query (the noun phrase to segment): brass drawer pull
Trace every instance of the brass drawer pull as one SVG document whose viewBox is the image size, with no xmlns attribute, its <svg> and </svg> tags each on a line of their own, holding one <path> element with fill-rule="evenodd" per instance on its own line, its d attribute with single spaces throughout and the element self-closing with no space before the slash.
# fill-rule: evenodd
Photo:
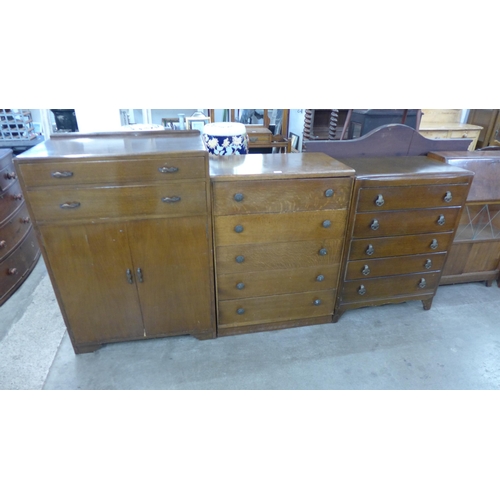
<svg viewBox="0 0 500 500">
<path fill-rule="evenodd" d="M 243 308 L 238 308 L 236 312 L 237 312 L 238 315 L 243 315 L 245 313 L 245 309 Z"/>
<path fill-rule="evenodd" d="M 241 233 L 245 230 L 244 229 L 242 225 L 237 225 L 234 227 L 234 231 L 237 233 Z"/>
<path fill-rule="evenodd" d="M 435 239 L 433 239 L 430 245 L 430 248 L 434 250 L 438 248 L 438 241 Z"/>
<path fill-rule="evenodd" d="M 327 249 L 323 248 L 321 248 L 318 253 L 322 256 L 326 256 L 328 253 Z"/>
<path fill-rule="evenodd" d="M 162 198 L 162 202 L 169 203 L 174 203 L 179 202 L 181 201 L 181 197 L 177 196 L 172 196 L 174 197 L 166 197 Z"/>
<path fill-rule="evenodd" d="M 236 287 L 239 290 L 243 290 L 245 288 L 245 284 L 242 282 L 241 282 L 237 284 Z"/>
<path fill-rule="evenodd" d="M 318 306 L 321 305 L 322 301 L 319 299 L 315 299 L 313 302 L 314 306 Z"/>
<path fill-rule="evenodd" d="M 452 193 L 449 191 L 447 191 L 444 197 L 444 201 L 448 203 L 452 201 Z"/>
<path fill-rule="evenodd" d="M 7 247 L 6 246 L 6 242 L 5 240 L 1 240 L 0 243 L 0 249 L 3 248 Z"/>
<path fill-rule="evenodd" d="M 371 224 L 370 227 L 374 231 L 379 229 L 380 225 L 377 219 L 374 219 Z"/>
<path fill-rule="evenodd" d="M 143 280 L 143 276 L 142 269 L 140 268 L 138 268 L 136 272 L 137 272 L 138 281 L 141 283 L 145 280 Z"/>
<path fill-rule="evenodd" d="M 17 268 L 9 268 L 7 271 L 7 275 L 13 275 L 17 274 Z"/>
<path fill-rule="evenodd" d="M 177 167 L 172 167 L 162 166 L 164 167 L 159 167 L 158 170 L 161 173 L 174 173 L 178 172 L 179 168 Z"/>
<path fill-rule="evenodd" d="M 327 189 L 325 192 L 325 197 L 333 197 L 334 191 L 333 189 Z"/>
<path fill-rule="evenodd" d="M 9 172 L 4 175 L 4 178 L 8 180 L 12 180 L 17 179 L 17 175 L 13 172 Z"/>
<path fill-rule="evenodd" d="M 23 199 L 23 195 L 21 194 L 15 194 L 17 195 L 13 195 L 12 197 L 14 200 L 19 201 Z"/>
<path fill-rule="evenodd" d="M 360 295 L 364 295 L 366 293 L 366 289 L 364 285 L 360 285 L 358 289 L 358 294 Z"/>
<path fill-rule="evenodd" d="M 371 271 L 368 265 L 364 265 L 362 269 L 361 273 L 366 276 L 370 274 Z"/>
<path fill-rule="evenodd" d="M 236 202 L 240 202 L 243 201 L 244 197 L 245 196 L 241 193 L 237 193 L 234 195 L 234 199 Z"/>
<path fill-rule="evenodd" d="M 331 221 L 329 220 L 325 220 L 324 222 L 323 220 L 322 226 L 325 228 L 327 228 L 331 226 Z"/>
<path fill-rule="evenodd" d="M 376 205 L 380 207 L 384 205 L 385 201 L 382 195 L 380 194 L 379 194 L 376 199 L 375 202 Z"/>
<path fill-rule="evenodd" d="M 60 205 L 60 208 L 65 209 L 74 209 L 80 207 L 80 202 L 67 202 Z"/>
<path fill-rule="evenodd" d="M 366 255 L 370 256 L 374 254 L 374 248 L 370 243 L 365 251 Z"/>
<path fill-rule="evenodd" d="M 426 287 L 427 284 L 425 279 L 423 278 L 419 281 L 418 287 L 422 289 Z"/>
<path fill-rule="evenodd" d="M 320 275 L 322 274 L 318 275 L 316 278 L 316 281 L 320 282 L 324 281 L 325 277 L 324 279 L 324 275 Z"/>
<path fill-rule="evenodd" d="M 55 178 L 68 178 L 73 176 L 74 175 L 73 172 L 69 171 L 58 171 L 50 173 L 52 174 L 50 175 Z"/>
<path fill-rule="evenodd" d="M 133 280 L 132 273 L 130 269 L 127 269 L 126 272 L 127 280 L 129 284 L 133 284 Z"/>
<path fill-rule="evenodd" d="M 424 265 L 424 266 L 426 269 L 430 269 L 432 267 L 432 263 L 431 259 L 427 259 Z"/>
<path fill-rule="evenodd" d="M 444 215 L 440 215 L 437 221 L 438 224 L 442 226 L 443 225 L 444 225 L 446 221 L 445 222 L 445 218 Z"/>
</svg>

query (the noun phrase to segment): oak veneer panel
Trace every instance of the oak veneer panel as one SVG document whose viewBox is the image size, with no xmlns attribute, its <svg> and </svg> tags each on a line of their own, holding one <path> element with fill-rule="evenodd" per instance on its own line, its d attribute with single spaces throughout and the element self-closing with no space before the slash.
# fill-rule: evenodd
<svg viewBox="0 0 500 500">
<path fill-rule="evenodd" d="M 252 214 L 228 216 L 218 216 L 215 220 L 215 237 L 217 246 L 240 244 L 295 241 L 317 239 L 334 239 L 343 237 L 347 215 L 347 210 L 328 211 L 262 214 Z M 240 225 L 244 228 L 240 233 L 235 232 L 235 228 Z M 330 221 L 330 227 L 322 227 L 325 221 Z"/>
<path fill-rule="evenodd" d="M 355 225 L 353 233 L 353 238 L 360 238 L 403 235 L 429 233 L 440 231 L 454 231 L 457 220 L 460 214 L 460 208 L 440 208 L 437 209 L 409 210 L 404 212 L 390 212 L 368 213 L 370 212 L 357 213 L 355 217 Z M 376 231 L 370 227 L 374 220 L 378 220 L 379 227 Z M 437 221 L 442 214 L 445 219 L 444 225 L 439 225 Z"/>
<path fill-rule="evenodd" d="M 336 289 L 340 264 L 335 265 L 283 270 L 271 270 L 260 272 L 227 274 L 217 276 L 218 299 L 223 300 L 291 293 L 332 289 Z M 242 289 L 237 288 L 237 284 L 244 285 Z M 320 275 L 321 279 L 317 280 Z"/>
<path fill-rule="evenodd" d="M 345 209 L 349 200 L 352 184 L 352 180 L 348 178 L 342 179 L 331 178 L 333 179 L 309 179 L 292 181 L 288 180 L 248 181 L 240 183 L 230 182 L 218 182 L 213 185 L 214 214 L 219 215 L 241 214 L 265 212 L 272 213 L 319 210 Z M 243 200 L 238 202 L 234 198 L 235 194 L 243 195 Z M 332 197 L 326 197 L 325 192 L 330 189 L 334 191 Z"/>
<path fill-rule="evenodd" d="M 238 245 L 225 246 L 216 248 L 217 274 L 249 272 L 277 269 L 290 269 L 323 265 L 337 264 L 340 260 L 339 254 L 342 247 L 343 239 L 325 240 L 296 241 L 278 243 Z M 237 256 L 242 256 L 245 260 L 240 263 L 235 260 Z M 327 250 L 325 256 L 320 253 L 321 249 Z"/>
<path fill-rule="evenodd" d="M 334 303 L 334 290 L 328 290 L 293 294 L 289 294 L 252 298 L 219 301 L 219 324 L 226 326 L 240 326 L 270 322 L 278 322 L 282 321 L 332 315 Z M 314 305 L 314 300 L 321 300 L 321 305 Z M 244 314 L 237 314 L 238 309 L 244 309 Z"/>
<path fill-rule="evenodd" d="M 464 273 L 468 273 L 498 270 L 500 261 L 500 241 L 493 242 L 473 242 L 468 259 L 464 268 Z"/>
<path fill-rule="evenodd" d="M 453 237 L 453 232 L 445 233 L 432 233 L 420 235 L 412 235 L 391 237 L 358 239 L 351 241 L 349 256 L 350 260 L 355 260 L 386 257 L 394 257 L 394 256 L 440 252 L 448 247 Z M 370 244 L 373 248 L 373 253 L 370 257 L 366 252 Z M 438 246 L 434 249 L 430 248 L 435 239 Z"/>
</svg>

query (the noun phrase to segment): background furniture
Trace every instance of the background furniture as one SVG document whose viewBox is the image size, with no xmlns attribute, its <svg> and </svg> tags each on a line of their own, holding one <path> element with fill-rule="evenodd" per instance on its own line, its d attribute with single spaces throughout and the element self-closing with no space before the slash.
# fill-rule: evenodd
<svg viewBox="0 0 500 500">
<path fill-rule="evenodd" d="M 4 303 L 19 287 L 29 275 L 39 258 L 40 252 L 32 226 L 12 160 L 12 151 L 8 149 L 0 149 L 0 305 Z"/>
<path fill-rule="evenodd" d="M 476 149 L 478 149 L 494 145 L 494 141 L 500 141 L 500 110 L 496 109 L 470 109 L 468 114 L 467 123 L 480 126 L 482 127 L 477 142 Z"/>
<path fill-rule="evenodd" d="M 462 111 L 461 109 L 422 109 L 423 113 L 419 130 L 421 134 L 425 137 L 432 139 L 471 138 L 472 142 L 469 147 L 471 151 L 475 149 L 477 144 L 482 127 L 468 123 L 462 124 L 460 122 Z"/>
<path fill-rule="evenodd" d="M 365 135 L 369 132 L 384 125 L 397 124 L 403 124 L 409 126 L 414 129 L 418 130 L 421 118 L 421 110 L 387 109 L 353 109 L 345 125 L 348 139 L 354 139 Z"/>
<path fill-rule="evenodd" d="M 447 254 L 451 246 L 473 174 L 460 168 L 445 167 L 440 163 L 425 157 L 384 157 L 380 158 L 355 158 L 344 160 L 347 165 L 355 169 L 356 173 L 346 238 L 347 243 L 334 318 L 336 322 L 346 310 L 363 307 L 415 300 L 422 300 L 425 309 L 429 310 L 437 289 Z"/>
<path fill-rule="evenodd" d="M 215 337 L 211 210 L 209 193 L 208 158 L 198 131 L 160 132 L 141 132 L 86 134 L 73 134 L 49 140 L 17 157 L 15 163 L 52 283 L 76 353 L 92 351 L 109 342 L 187 334 L 203 339 Z"/>
<path fill-rule="evenodd" d="M 500 287 L 500 151 L 474 151 L 472 152 L 429 152 L 429 157 L 438 160 L 454 167 L 462 167 L 475 173 L 467 200 L 452 247 L 441 278 L 441 284 L 459 283 L 477 281 L 486 281 L 486 286 L 491 286 L 495 279 Z"/>
<path fill-rule="evenodd" d="M 226 156 L 210 159 L 210 172 L 213 188 L 214 235 L 217 297 L 218 331 L 219 336 L 328 322 L 332 319 L 349 202 L 354 171 L 337 161 L 319 153 L 297 154 L 283 155 L 262 155 Z"/>
</svg>

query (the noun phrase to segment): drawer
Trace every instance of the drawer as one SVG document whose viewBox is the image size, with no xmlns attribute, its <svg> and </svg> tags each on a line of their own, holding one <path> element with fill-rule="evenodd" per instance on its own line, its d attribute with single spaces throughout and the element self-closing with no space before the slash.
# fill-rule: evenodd
<svg viewBox="0 0 500 500">
<path fill-rule="evenodd" d="M 331 266 L 323 266 L 285 270 L 276 270 L 248 273 L 241 273 L 218 275 L 217 280 L 218 299 L 221 300 L 295 293 L 333 289 L 337 287 L 339 264 Z"/>
<path fill-rule="evenodd" d="M 0 225 L 4 223 L 13 213 L 20 209 L 20 208 L 24 203 L 24 198 L 18 181 L 16 180 L 5 190 L 0 193 Z"/>
<path fill-rule="evenodd" d="M 373 259 L 385 257 L 443 252 L 447 250 L 451 244 L 453 236 L 453 232 L 435 233 L 419 235 L 360 239 L 351 241 L 349 256 L 349 260 Z"/>
<path fill-rule="evenodd" d="M 288 242 L 266 244 L 225 246 L 216 248 L 216 267 L 218 275 L 229 273 L 244 273 L 278 269 L 288 270 L 305 267 L 331 265 L 340 263 L 343 238 L 332 240 L 319 240 Z"/>
<path fill-rule="evenodd" d="M 160 182 L 187 179 L 205 179 L 207 175 L 207 167 L 203 156 L 197 157 L 163 157 L 155 159 L 96 161 L 87 161 L 81 160 L 52 162 L 48 163 L 27 164 L 21 163 L 18 167 L 27 188 L 55 186 L 61 187 L 85 184 L 105 184 L 110 185 L 138 183 Z"/>
<path fill-rule="evenodd" d="M 214 214 L 220 215 L 243 214 L 265 212 L 286 212 L 320 210 L 346 209 L 350 196 L 352 180 L 347 178 L 343 179 L 335 179 L 274 180 L 239 182 L 213 182 Z"/>
<path fill-rule="evenodd" d="M 419 273 L 429 271 L 441 271 L 447 254 L 446 252 L 442 252 L 433 254 L 414 255 L 377 259 L 371 259 L 352 261 L 348 263 L 346 273 L 345 280 L 351 280 L 373 278 L 387 276 L 400 275 L 414 273 Z"/>
<path fill-rule="evenodd" d="M 385 299 L 395 297 L 408 296 L 408 297 L 433 293 L 438 285 L 441 272 L 434 272 L 432 273 L 423 273 L 400 276 L 379 278 L 344 282 L 341 297 L 341 303 L 370 301 L 380 299 Z"/>
<path fill-rule="evenodd" d="M 373 213 L 358 213 L 355 217 L 355 224 L 353 234 L 353 238 L 359 238 L 389 236 L 394 236 L 399 235 L 454 231 L 461 208 L 440 208 L 438 209 L 415 210 Z"/>
<path fill-rule="evenodd" d="M 12 185 L 17 182 L 17 175 L 15 171 L 14 167 L 12 164 L 5 166 L 0 171 L 0 194 L 8 189 Z"/>
<path fill-rule="evenodd" d="M 246 126 L 247 132 L 249 139 L 249 147 L 261 144 L 270 144 L 272 141 L 272 134 L 270 130 L 263 126 L 259 127 L 253 126 Z"/>
<path fill-rule="evenodd" d="M 26 204 L 23 204 L 19 211 L 12 215 L 0 228 L 0 259 L 1 259 L 13 250 L 25 236 L 31 227 L 29 216 L 27 209 Z"/>
<path fill-rule="evenodd" d="M 38 190 L 29 192 L 29 198 L 34 216 L 38 222 L 83 220 L 84 219 L 105 219 L 123 217 L 154 216 L 176 216 L 202 214 L 207 212 L 205 182 L 180 182 L 169 185 L 134 186 L 105 188 L 82 188 L 51 190 Z"/>
<path fill-rule="evenodd" d="M 418 186 L 396 187 L 364 188 L 360 189 L 357 207 L 357 212 L 367 212 L 427 208 L 457 206 L 462 206 L 465 202 L 469 186 L 466 184 L 450 184 L 448 185 L 438 185 Z"/>
<path fill-rule="evenodd" d="M 222 301 L 218 302 L 219 314 L 219 325 L 224 326 L 237 326 L 286 321 L 296 319 L 333 315 L 334 299 L 335 293 L 330 290 L 325 291 L 310 292 L 241 299 Z"/>
<path fill-rule="evenodd" d="M 479 137 L 480 131 L 481 130 L 452 130 L 454 131 L 450 131 L 449 137 L 452 138 L 466 138 L 475 139 Z"/>
<path fill-rule="evenodd" d="M 344 236 L 347 212 L 346 210 L 329 211 L 270 214 L 254 214 L 227 216 L 219 216 L 215 218 L 215 238 L 217 246 L 258 243 L 294 241 L 317 239 L 336 239 Z"/>
<path fill-rule="evenodd" d="M 36 240 L 34 231 L 31 230 L 19 247 L 2 262 L 0 262 L 0 303 L 2 298 L 15 288 L 20 281 L 23 280 L 25 275 L 32 267 L 39 254 L 39 247 Z"/>
</svg>

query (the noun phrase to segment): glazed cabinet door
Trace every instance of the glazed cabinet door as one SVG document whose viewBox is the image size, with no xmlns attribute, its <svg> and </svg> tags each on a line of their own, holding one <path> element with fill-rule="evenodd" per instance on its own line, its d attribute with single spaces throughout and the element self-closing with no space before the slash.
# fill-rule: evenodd
<svg viewBox="0 0 500 500">
<path fill-rule="evenodd" d="M 77 346 L 137 338 L 141 338 L 144 334 L 143 323 L 136 285 L 136 280 L 129 249 L 126 223 L 105 223 L 103 224 L 81 224 L 58 226 L 40 226 L 40 230 L 57 291 L 72 332 L 73 341 Z"/>
<path fill-rule="evenodd" d="M 202 332 L 214 332 L 214 316 L 211 290 L 212 286 L 210 261 L 211 256 L 208 233 L 209 229 L 207 216 L 200 216 L 142 220 L 128 223 L 129 233 L 129 243 L 134 264 L 134 270 L 143 316 L 146 336 L 161 336 L 187 333 L 203 337 Z"/>
</svg>

